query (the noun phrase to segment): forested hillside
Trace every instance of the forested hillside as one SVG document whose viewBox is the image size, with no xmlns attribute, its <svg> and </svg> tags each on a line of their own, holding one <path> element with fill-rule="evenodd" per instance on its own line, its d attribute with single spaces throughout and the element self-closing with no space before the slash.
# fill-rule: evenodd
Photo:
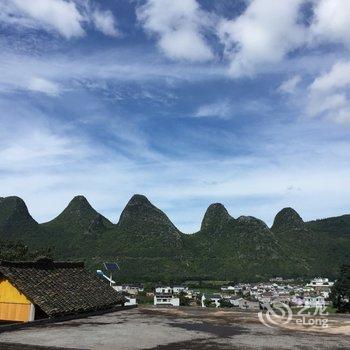
<svg viewBox="0 0 350 350">
<path fill-rule="evenodd" d="M 120 216 L 119 222 L 114 224 L 97 212 L 82 195 L 75 197 L 58 217 L 46 223 L 39 224 L 31 217 L 23 200 L 17 197 L 0 198 L 0 227 L 1 251 L 6 251 L 6 247 L 21 247 L 25 245 L 34 251 L 45 251 L 49 248 L 56 259 L 66 259 L 83 260 L 93 269 L 106 260 L 117 260 L 121 267 L 119 278 L 128 281 L 203 279 L 260 279 L 278 275 L 295 277 L 300 276 L 310 277 L 316 275 L 335 276 L 340 265 L 350 261 L 350 215 L 307 222 L 303 221 L 299 214 L 291 208 L 284 208 L 277 214 L 271 229 L 263 221 L 250 216 L 232 217 L 223 205 L 218 203 L 210 205 L 204 216 L 200 231 L 193 234 L 185 234 L 179 231 L 164 213 L 153 205 L 144 195 L 134 195 L 127 204 Z M 21 258 L 20 254 L 13 254 L 12 258 Z"/>
</svg>

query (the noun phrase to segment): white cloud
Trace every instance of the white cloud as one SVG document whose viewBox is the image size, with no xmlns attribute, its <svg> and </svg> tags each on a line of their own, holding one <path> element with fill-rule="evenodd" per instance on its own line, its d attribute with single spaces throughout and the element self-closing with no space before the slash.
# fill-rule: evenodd
<svg viewBox="0 0 350 350">
<path fill-rule="evenodd" d="M 210 26 L 208 16 L 205 12 L 201 10 L 196 0 L 185 0 L 181 1 L 165 0 L 148 0 L 145 4 L 137 9 L 137 17 L 147 32 L 158 35 L 158 45 L 165 55 L 173 59 L 181 59 L 193 61 L 206 61 L 213 58 L 213 54 L 204 37 L 202 28 Z"/>
<path fill-rule="evenodd" d="M 41 108 L 30 111 L 32 105 L 39 101 L 8 92 L 28 89 L 55 96 L 68 88 L 72 90 L 72 95 L 63 101 L 65 111 L 70 111 L 69 102 L 81 106 L 100 99 L 94 89 L 111 90 L 117 84 L 119 89 L 123 82 L 130 82 L 145 86 L 156 81 L 164 91 L 180 82 L 219 81 L 225 86 L 226 68 L 221 65 L 197 65 L 185 62 L 170 62 L 133 48 L 129 51 L 119 48 L 84 55 L 79 52 L 42 52 L 38 55 L 20 55 L 2 50 L 0 57 L 0 90 L 7 92 L 0 97 L 9 99 L 6 107 L 0 105 L 0 195 L 16 194 L 24 197 L 36 219 L 49 219 L 58 214 L 75 194 L 85 194 L 100 211 L 115 221 L 118 213 L 134 192 L 144 193 L 179 223 L 183 223 L 186 216 L 186 226 L 179 225 L 182 230 L 192 231 L 198 226 L 205 208 L 210 202 L 222 201 L 236 218 L 239 214 L 252 214 L 271 222 L 273 214 L 283 206 L 291 205 L 301 209 L 301 213 L 310 218 L 340 214 L 348 204 L 350 192 L 346 182 L 350 175 L 348 161 L 350 154 L 349 141 L 338 142 L 339 128 L 328 140 L 329 130 L 310 129 L 301 137 L 305 125 L 291 131 L 301 123 L 308 123 L 322 127 L 322 123 L 314 123 L 304 120 L 289 124 L 277 135 L 259 135 L 263 128 L 273 131 L 279 111 L 279 101 L 235 101 L 234 105 L 225 100 L 201 105 L 193 116 L 229 118 L 234 109 L 245 110 L 249 114 L 275 116 L 259 123 L 259 134 L 250 123 L 237 122 L 238 130 L 225 130 L 226 138 L 212 129 L 208 132 L 195 129 L 189 138 L 186 134 L 176 148 L 180 161 L 159 152 L 150 146 L 146 129 L 142 132 L 133 118 L 104 115 L 95 104 L 88 109 L 94 116 L 87 116 L 81 111 L 82 123 L 69 115 L 68 121 L 54 113 L 40 124 L 35 122 Z M 225 45 L 232 62 L 241 58 L 241 74 L 262 72 L 269 63 L 270 69 L 292 77 L 281 84 L 280 90 L 292 94 L 302 93 L 301 74 L 305 83 L 316 71 L 318 76 L 304 94 L 309 97 L 308 113 L 315 117 L 321 117 L 344 123 L 350 119 L 349 98 L 350 62 L 337 62 L 327 73 L 318 74 L 338 57 L 336 51 L 313 59 L 303 53 L 281 63 L 287 54 L 303 41 L 293 39 L 295 25 L 298 33 L 305 30 L 293 21 L 297 16 L 296 1 L 283 2 L 275 1 L 259 1 L 266 5 L 265 12 L 253 11 L 258 1 L 250 1 L 246 12 L 235 20 L 226 22 L 230 35 Z M 193 1 L 169 1 L 166 6 L 159 2 L 156 15 L 154 9 L 142 8 L 140 19 L 147 30 L 159 36 L 159 44 L 169 57 L 193 60 L 214 57 L 203 35 L 211 25 L 206 13 Z M 28 15 L 16 18 L 27 27 L 36 23 L 55 30 L 62 35 L 58 28 L 35 19 Z M 84 19 L 79 25 L 92 24 L 92 8 L 83 10 L 76 5 Z M 114 35 L 110 19 L 98 29 L 109 35 Z M 49 105 L 41 110 L 52 110 L 62 101 L 44 99 Z M 83 131 L 98 130 L 106 135 L 102 140 Z M 75 99 L 85 87 L 83 99 Z M 273 87 L 276 82 L 275 77 L 268 75 Z M 235 31 L 231 34 L 231 23 L 236 23 Z M 212 148 L 225 151 L 210 154 Z M 262 113 L 265 103 L 271 108 Z M 149 1 L 148 6 L 153 7 L 156 1 Z M 161 149 L 174 146 L 165 143 Z M 21 117 L 27 123 L 18 123 Z M 140 124 L 145 126 L 146 116 Z M 248 86 L 242 88 L 243 96 Z M 253 24 L 249 32 L 247 24 Z M 107 147 L 113 143 L 113 151 Z"/>
<path fill-rule="evenodd" d="M 92 25 L 99 31 L 106 35 L 112 36 L 116 37 L 119 33 L 116 26 L 116 22 L 112 12 L 108 10 L 102 10 L 92 3 L 88 1 L 84 2 L 69 0 L 37 0 L 33 1 L 23 0 L 3 0 L 0 4 L 0 23 L 18 28 L 23 28 L 40 29 L 57 33 L 67 39 L 85 36 L 85 28 L 88 24 Z"/>
<path fill-rule="evenodd" d="M 178 84 L 184 80 L 199 81 L 208 81 L 226 76 L 226 68 L 221 66 L 215 67 L 195 66 L 186 62 L 168 62 L 161 61 L 157 64 L 153 64 L 157 58 L 154 54 L 151 55 L 142 51 L 118 48 L 96 52 L 88 55 L 65 53 L 65 55 L 57 54 L 43 54 L 39 56 L 28 55 L 15 53 L 8 49 L 0 47 L 2 51 L 0 58 L 0 94 L 18 90 L 27 90 L 34 77 L 50 82 L 58 88 L 58 92 L 85 88 L 90 90 L 95 89 L 108 90 L 108 81 L 119 82 L 149 82 L 162 81 L 168 84 Z M 56 92 L 54 86 L 50 93 Z"/>
<path fill-rule="evenodd" d="M 101 31 L 103 34 L 115 37 L 119 35 L 116 25 L 114 17 L 111 11 L 106 11 L 94 10 L 92 14 L 92 19 L 95 26 L 97 30 Z"/>
<path fill-rule="evenodd" d="M 34 21 L 33 25 L 37 25 L 39 24 L 44 27 L 53 29 L 66 38 L 77 37 L 84 35 L 84 31 L 82 27 L 83 17 L 78 10 L 74 2 L 61 0 L 37 0 L 33 1 L 23 0 L 11 0 L 19 12 L 19 15 L 26 16 Z"/>
<path fill-rule="evenodd" d="M 96 209 L 114 221 L 133 193 L 144 193 L 158 206 L 166 212 L 182 230 L 193 233 L 199 226 L 204 212 L 209 203 L 219 201 L 225 204 L 233 216 L 252 215 L 259 217 L 270 223 L 278 210 L 285 206 L 290 205 L 300 209 L 303 216 L 314 218 L 330 215 L 343 214 L 350 192 L 346 182 L 350 175 L 346 160 L 350 151 L 350 144 L 332 144 L 332 150 L 325 148 L 323 152 L 313 151 L 309 148 L 292 147 L 288 143 L 288 151 L 276 154 L 275 150 L 258 157 L 252 156 L 196 160 L 195 157 L 184 158 L 179 161 L 167 159 L 154 161 L 150 159 L 145 163 L 135 161 L 116 155 L 112 156 L 98 144 L 92 143 L 82 137 L 79 131 L 63 134 L 36 123 L 32 118 L 25 126 L 19 122 L 13 130 L 4 132 L 5 140 L 1 137 L 0 166 L 0 192 L 2 196 L 11 195 L 18 195 L 24 198 L 35 218 L 41 221 L 52 219 L 63 209 L 74 195 L 83 194 L 89 199 Z M 289 126 L 282 136 L 290 135 Z M 261 144 L 257 141 L 256 147 L 260 148 Z M 304 157 L 299 156 L 302 150 Z"/>
<path fill-rule="evenodd" d="M 326 91 L 335 90 L 340 88 L 349 87 L 350 85 L 350 61 L 342 61 L 340 62 L 336 62 L 328 73 L 322 75 L 316 78 L 312 84 L 310 88 L 314 91 Z"/>
<path fill-rule="evenodd" d="M 60 91 L 59 86 L 55 83 L 48 80 L 36 77 L 35 77 L 30 80 L 28 87 L 28 90 L 45 93 L 45 94 L 49 95 L 56 96 L 58 95 Z"/>
<path fill-rule="evenodd" d="M 265 65 L 279 63 L 287 54 L 303 44 L 305 37 L 305 29 L 302 25 L 298 24 L 299 11 L 302 0 L 286 0 L 282 1 L 270 0 L 252 0 L 243 14 L 232 20 L 222 20 L 218 28 L 218 34 L 225 47 L 226 56 L 230 59 L 230 74 L 234 77 L 247 76 L 251 76 L 263 69 Z"/>
<path fill-rule="evenodd" d="M 309 96 L 307 110 L 308 114 L 313 117 L 322 117 L 340 123 L 350 123 L 350 61 L 344 61 L 342 62 L 338 62 L 334 64 L 330 71 L 317 77 L 309 87 Z"/>
<path fill-rule="evenodd" d="M 297 87 L 302 80 L 303 79 L 299 76 L 301 75 L 296 75 L 283 82 L 282 83 L 279 87 L 278 90 L 281 92 L 290 94 L 294 93 Z"/>
<path fill-rule="evenodd" d="M 336 111 L 341 110 L 347 106 L 349 102 L 346 97 L 346 95 L 342 93 L 340 94 L 333 94 L 327 95 L 329 94 L 323 95 L 324 94 L 319 95 L 314 93 L 315 94 L 311 94 L 308 109 L 309 113 L 313 116 L 318 116 L 326 112 L 330 114 L 334 114 L 333 119 L 336 119 Z"/>
<path fill-rule="evenodd" d="M 348 161 L 350 154 L 350 145 L 348 141 L 339 142 L 331 137 L 328 143 L 329 128 L 322 134 L 299 125 L 284 125 L 277 130 L 274 125 L 267 125 L 266 135 L 262 139 L 254 133 L 254 142 L 245 143 L 238 133 L 227 129 L 227 138 L 219 137 L 214 144 L 232 150 L 230 155 L 219 152 L 215 157 L 206 155 L 206 150 L 198 148 L 194 153 L 193 144 L 177 148 L 183 155 L 176 160 L 152 149 L 147 141 L 147 135 L 138 132 L 137 125 L 128 118 L 108 118 L 94 101 L 90 108 L 97 114 L 86 130 L 108 130 L 107 137 L 102 141 L 84 130 L 84 125 L 72 120 L 57 119 L 44 115 L 39 108 L 33 108 L 32 102 L 20 99 L 14 104 L 11 96 L 0 97 L 0 196 L 19 195 L 25 199 L 33 216 L 40 221 L 52 219 L 63 209 L 74 195 L 84 194 L 96 209 L 114 221 L 133 193 L 144 193 L 158 206 L 166 212 L 183 231 L 192 232 L 198 228 L 206 207 L 213 202 L 223 202 L 235 217 L 244 214 L 254 215 L 271 223 L 274 214 L 284 206 L 295 206 L 304 217 L 313 218 L 344 213 L 350 193 L 350 188 L 346 184 L 350 175 Z M 200 142 L 203 134 L 195 129 L 191 141 Z M 207 141 L 214 142 L 213 131 L 209 130 Z M 244 150 L 244 154 L 236 153 L 237 145 Z M 126 147 L 120 152 L 118 141 Z M 107 144 L 113 140 L 113 147 L 109 148 Z M 82 100 L 74 101 L 80 106 Z M 6 117 L 11 113 L 11 119 Z"/>
<path fill-rule="evenodd" d="M 342 43 L 349 47 L 350 47 L 350 36 L 349 32 L 350 24 L 350 0 L 319 0 L 314 7 L 314 18 L 311 27 L 311 40 L 322 41 L 337 42 Z"/>
<path fill-rule="evenodd" d="M 231 104 L 227 101 L 219 101 L 221 102 L 217 102 L 200 106 L 194 115 L 194 117 L 217 117 L 225 119 L 226 118 L 230 117 L 232 114 L 232 108 Z"/>
</svg>

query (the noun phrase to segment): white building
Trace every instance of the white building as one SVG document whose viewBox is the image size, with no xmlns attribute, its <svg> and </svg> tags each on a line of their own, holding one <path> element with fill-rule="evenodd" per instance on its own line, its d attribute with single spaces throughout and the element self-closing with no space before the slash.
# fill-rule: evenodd
<svg viewBox="0 0 350 350">
<path fill-rule="evenodd" d="M 155 289 L 156 294 L 172 294 L 173 292 L 173 291 L 172 287 L 168 286 L 157 286 Z"/>
<path fill-rule="evenodd" d="M 154 296 L 154 305 L 163 305 L 172 306 L 180 306 L 180 299 L 176 297 L 175 298 L 172 294 L 162 293 L 156 293 Z"/>
<path fill-rule="evenodd" d="M 121 285 L 117 285 L 113 286 L 114 289 L 119 292 L 124 292 L 129 294 L 136 295 L 140 292 L 142 292 L 144 291 L 144 287 L 141 285 L 128 284 L 125 284 Z"/>
<path fill-rule="evenodd" d="M 305 307 L 316 308 L 321 308 L 325 307 L 325 298 L 321 296 L 315 296 L 313 297 L 304 297 L 304 305 Z"/>
<path fill-rule="evenodd" d="M 221 291 L 235 291 L 235 286 L 229 285 L 227 286 L 223 286 L 221 287 Z"/>
<path fill-rule="evenodd" d="M 182 292 L 185 293 L 189 292 L 188 291 L 188 287 L 179 285 L 180 286 L 173 286 L 173 288 L 172 289 L 174 294 L 178 294 Z"/>
<path fill-rule="evenodd" d="M 186 297 L 190 299 L 192 299 L 198 296 L 199 294 L 200 296 L 200 292 L 199 291 L 189 290 L 188 290 L 184 293 L 186 293 Z"/>
<path fill-rule="evenodd" d="M 331 281 L 330 282 L 328 278 L 315 278 L 309 282 L 306 286 L 306 288 L 310 288 L 319 295 L 323 296 L 324 298 L 328 298 L 331 291 L 331 289 L 334 284 L 335 283 Z"/>
<path fill-rule="evenodd" d="M 125 297 L 127 301 L 123 304 L 126 306 L 137 305 L 137 302 L 136 298 L 132 297 Z"/>
<path fill-rule="evenodd" d="M 235 307 L 239 307 L 240 300 L 242 300 L 244 299 L 238 296 L 232 296 L 234 297 L 230 297 L 229 300 L 231 304 Z"/>
<path fill-rule="evenodd" d="M 296 306 L 300 307 L 304 305 L 304 298 L 296 295 L 297 296 L 293 296 L 291 299 L 292 304 L 296 305 Z"/>
<path fill-rule="evenodd" d="M 331 281 L 330 282 L 328 278 L 323 278 L 317 277 L 319 278 L 313 278 L 315 279 L 311 280 L 309 284 L 307 284 L 307 287 L 315 287 L 313 288 L 322 287 L 328 287 L 328 288 L 333 286 L 334 284 L 335 283 Z"/>
<path fill-rule="evenodd" d="M 223 297 L 219 294 L 207 295 L 203 294 L 201 299 L 201 303 L 202 307 L 206 307 L 205 303 L 203 302 L 206 300 L 210 300 L 214 303 L 216 307 L 220 307 L 220 302 L 219 302 L 222 298 Z"/>
<path fill-rule="evenodd" d="M 240 300 L 239 301 L 239 308 L 242 309 L 249 309 L 258 310 L 260 309 L 260 305 L 259 301 L 253 301 L 242 299 Z"/>
</svg>

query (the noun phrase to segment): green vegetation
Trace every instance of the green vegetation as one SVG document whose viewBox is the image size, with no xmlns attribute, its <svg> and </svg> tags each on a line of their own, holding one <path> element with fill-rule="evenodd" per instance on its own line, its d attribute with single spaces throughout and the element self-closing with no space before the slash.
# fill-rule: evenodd
<svg viewBox="0 0 350 350">
<path fill-rule="evenodd" d="M 308 315 L 306 314 L 315 315 L 319 312 L 319 309 L 313 308 L 306 308 L 296 307 L 292 307 L 291 309 L 294 315 L 295 314 L 303 314 Z M 322 311 L 323 314 L 335 314 L 337 311 L 337 309 L 331 306 L 326 306 Z"/>
<path fill-rule="evenodd" d="M 332 300 L 334 308 L 336 308 L 338 312 L 346 313 L 350 313 L 350 265 L 343 265 L 340 271 L 340 275 L 332 288 L 330 299 Z"/>
<path fill-rule="evenodd" d="M 154 299 L 153 296 L 147 295 L 147 293 L 145 292 L 139 292 L 137 296 L 137 302 L 140 304 L 152 304 L 154 303 Z"/>
<path fill-rule="evenodd" d="M 332 306 L 326 306 L 325 310 L 324 312 L 328 314 L 335 314 L 337 311 L 337 309 Z"/>
<path fill-rule="evenodd" d="M 286 208 L 279 212 L 271 229 L 261 220 L 248 216 L 242 216 L 236 219 L 231 217 L 222 204 L 212 204 L 206 212 L 199 232 L 189 235 L 180 232 L 163 212 L 150 203 L 146 197 L 139 195 L 134 195 L 121 214 L 118 224 L 113 224 L 93 209 L 86 199 L 82 196 L 75 197 L 58 217 L 44 224 L 39 224 L 31 217 L 23 200 L 17 197 L 0 198 L 0 240 L 21 241 L 32 250 L 50 249 L 56 259 L 84 260 L 91 269 L 100 268 L 103 261 L 110 260 L 119 262 L 121 269 L 117 277 L 120 282 L 149 282 L 178 283 L 188 280 L 194 281 L 200 290 L 217 289 L 212 280 L 233 281 L 261 281 L 274 276 L 295 277 L 302 276 L 306 278 L 322 275 L 335 277 L 339 266 L 350 261 L 350 216 L 306 222 L 291 208 Z"/>
<path fill-rule="evenodd" d="M 14 241 L 0 240 L 0 260 L 16 261 L 31 260 L 35 259 L 41 256 L 51 257 L 52 253 L 50 249 L 41 249 L 30 251 L 27 246 L 22 243 L 23 242 L 18 241 L 12 242 Z"/>
<path fill-rule="evenodd" d="M 190 299 L 186 297 L 186 293 L 182 292 L 180 292 L 179 296 L 180 306 L 189 306 L 191 302 L 191 300 Z"/>
<path fill-rule="evenodd" d="M 205 299 L 203 303 L 204 303 L 205 307 L 215 307 L 215 305 L 213 301 L 209 299 Z"/>
<path fill-rule="evenodd" d="M 228 301 L 229 300 L 224 299 L 220 299 L 219 301 L 220 307 L 225 308 L 230 308 L 234 306 Z"/>
</svg>

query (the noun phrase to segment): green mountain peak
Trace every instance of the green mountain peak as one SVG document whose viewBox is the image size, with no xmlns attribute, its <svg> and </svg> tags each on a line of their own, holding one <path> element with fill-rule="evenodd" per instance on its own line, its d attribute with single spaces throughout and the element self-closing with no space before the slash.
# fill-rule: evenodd
<svg viewBox="0 0 350 350">
<path fill-rule="evenodd" d="M 31 216 L 25 203 L 20 197 L 14 196 L 7 197 L 0 197 L 0 223 L 8 223 L 12 220 L 15 220 L 23 222 L 26 221 L 32 223 L 36 222 Z"/>
<path fill-rule="evenodd" d="M 0 238 L 2 246 L 8 251 L 6 242 L 21 240 L 32 249 L 43 249 L 52 248 L 56 259 L 85 259 L 90 266 L 109 260 L 117 260 L 121 265 L 120 278 L 127 280 L 149 280 L 196 278 L 216 279 L 221 278 L 264 278 L 275 275 L 294 276 L 332 275 L 341 264 L 350 259 L 350 215 L 305 222 L 293 208 L 285 208 L 277 214 L 271 231 L 262 220 L 249 216 L 241 216 L 237 219 L 233 218 L 222 204 L 216 203 L 209 206 L 203 218 L 201 230 L 193 234 L 182 234 L 172 223 L 166 214 L 155 206 L 143 195 L 136 194 L 132 197 L 124 208 L 118 224 L 114 225 L 95 210 L 83 196 L 75 196 L 59 216 L 47 223 L 39 224 L 31 217 L 23 200 L 17 197 L 0 198 Z"/>
<path fill-rule="evenodd" d="M 294 209 L 290 207 L 285 207 L 287 208 L 283 208 L 280 212 L 278 212 L 274 220 L 274 222 L 271 229 L 275 231 L 296 230 L 305 229 L 305 224 L 303 220 L 300 216 Z"/>
<path fill-rule="evenodd" d="M 27 233 L 34 230 L 38 227 L 38 223 L 32 218 L 24 201 L 20 198 L 16 196 L 11 196 L 7 197 L 0 197 L 0 231 L 2 237 L 8 239 L 12 239 L 14 235 L 18 238 Z"/>
<path fill-rule="evenodd" d="M 148 200 L 146 196 L 138 194 L 134 194 L 122 212 L 119 219 L 118 226 L 120 229 L 131 230 L 137 233 L 142 232 L 153 234 L 162 234 L 166 233 L 171 234 L 178 234 L 179 232 L 164 212 L 159 209 Z"/>
<path fill-rule="evenodd" d="M 229 214 L 226 208 L 220 203 L 212 203 L 207 209 L 201 224 L 201 231 L 211 232 L 212 233 L 220 233 L 223 229 L 223 228 L 229 221 L 233 219 Z"/>
<path fill-rule="evenodd" d="M 85 197 L 81 195 L 78 195 L 73 198 L 62 212 L 62 213 L 52 220 L 44 224 L 45 227 L 52 228 L 56 231 L 69 231 L 75 234 L 88 232 L 91 227 L 101 226 L 101 222 L 107 227 L 112 226 L 111 222 L 100 214 L 93 208 Z"/>
</svg>

